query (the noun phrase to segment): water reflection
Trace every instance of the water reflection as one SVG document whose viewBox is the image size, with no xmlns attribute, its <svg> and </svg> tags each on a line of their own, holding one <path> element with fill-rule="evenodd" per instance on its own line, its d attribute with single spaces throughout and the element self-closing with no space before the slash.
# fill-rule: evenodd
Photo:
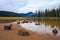
<svg viewBox="0 0 60 40">
<path fill-rule="evenodd" d="M 24 28 L 28 30 L 30 30 L 39 34 L 48 34 L 56 36 L 60 35 L 60 29 L 59 25 L 60 27 L 60 22 L 57 23 L 55 20 L 50 21 L 52 20 L 49 21 L 48 19 L 48 21 L 44 20 L 40 20 L 39 23 L 40 21 L 40 25 L 35 25 L 36 22 L 28 23 L 21 24 L 23 23 L 19 24 Z M 58 24 L 58 25 L 57 26 L 57 24 Z"/>
</svg>

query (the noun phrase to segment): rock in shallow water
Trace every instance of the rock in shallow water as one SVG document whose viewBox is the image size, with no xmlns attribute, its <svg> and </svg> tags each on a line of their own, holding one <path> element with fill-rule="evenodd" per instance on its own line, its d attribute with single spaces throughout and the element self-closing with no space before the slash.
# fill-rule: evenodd
<svg viewBox="0 0 60 40">
<path fill-rule="evenodd" d="M 24 36 L 29 36 L 29 33 L 21 30 L 19 30 L 18 33 L 19 35 Z"/>
</svg>

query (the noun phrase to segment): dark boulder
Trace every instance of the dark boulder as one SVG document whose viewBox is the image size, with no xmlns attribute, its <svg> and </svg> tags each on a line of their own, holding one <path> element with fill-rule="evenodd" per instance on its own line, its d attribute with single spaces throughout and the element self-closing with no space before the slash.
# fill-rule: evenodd
<svg viewBox="0 0 60 40">
<path fill-rule="evenodd" d="M 35 23 L 35 25 L 40 25 L 40 23 Z"/>
<path fill-rule="evenodd" d="M 17 20 L 17 24 L 20 24 L 20 20 Z"/>
<path fill-rule="evenodd" d="M 28 23 L 28 20 L 25 20 L 21 23 Z"/>
<path fill-rule="evenodd" d="M 19 30 L 18 33 L 19 35 L 24 36 L 29 36 L 29 33 L 21 30 Z"/>
<path fill-rule="evenodd" d="M 55 36 L 58 32 L 57 29 L 53 29 L 52 32 Z"/>
<path fill-rule="evenodd" d="M 4 25 L 6 26 L 4 26 L 4 30 L 11 30 L 12 24 L 9 26 Z"/>
</svg>

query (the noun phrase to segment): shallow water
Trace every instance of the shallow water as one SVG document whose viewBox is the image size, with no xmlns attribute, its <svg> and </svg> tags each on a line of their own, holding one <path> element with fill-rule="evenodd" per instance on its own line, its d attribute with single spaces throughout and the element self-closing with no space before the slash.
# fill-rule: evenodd
<svg viewBox="0 0 60 40">
<path fill-rule="evenodd" d="M 53 36 L 60 36 L 60 20 L 40 20 L 39 23 L 40 21 L 40 25 L 35 25 L 36 22 L 28 23 L 20 23 L 21 27 L 27 29 L 25 30 L 29 30 L 35 32 L 39 34 L 49 34 Z M 55 29 L 59 32 L 55 34 L 51 31 Z M 9 21 L 9 23 L 17 23 L 17 21 L 15 22 L 13 21 Z M 8 23 L 6 21 L 3 23 Z M 21 20 L 20 22 L 22 22 Z M 53 26 L 53 27 L 52 28 L 52 26 Z"/>
<path fill-rule="evenodd" d="M 55 29 L 57 30 L 57 33 L 54 35 L 59 36 L 60 34 L 60 26 L 59 28 L 60 24 L 60 23 L 57 23 L 57 22 L 53 20 L 54 21 L 48 21 L 50 22 L 45 21 L 41 21 L 40 24 L 41 25 L 35 25 L 36 22 L 28 23 L 23 23 L 19 24 L 23 27 L 21 28 L 26 28 L 24 29 L 29 30 L 35 32 L 39 34 L 48 34 L 53 35 L 55 34 L 51 31 Z M 53 26 L 53 27 L 52 28 L 52 26 Z"/>
</svg>

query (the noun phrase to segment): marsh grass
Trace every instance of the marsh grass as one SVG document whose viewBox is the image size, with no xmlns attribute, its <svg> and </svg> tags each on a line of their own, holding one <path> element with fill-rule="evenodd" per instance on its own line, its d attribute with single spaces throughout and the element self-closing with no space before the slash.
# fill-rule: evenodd
<svg viewBox="0 0 60 40">
<path fill-rule="evenodd" d="M 10 20 L 21 20 L 27 18 L 25 17 L 0 17 L 0 21 L 5 20 L 3 21 Z"/>
</svg>

